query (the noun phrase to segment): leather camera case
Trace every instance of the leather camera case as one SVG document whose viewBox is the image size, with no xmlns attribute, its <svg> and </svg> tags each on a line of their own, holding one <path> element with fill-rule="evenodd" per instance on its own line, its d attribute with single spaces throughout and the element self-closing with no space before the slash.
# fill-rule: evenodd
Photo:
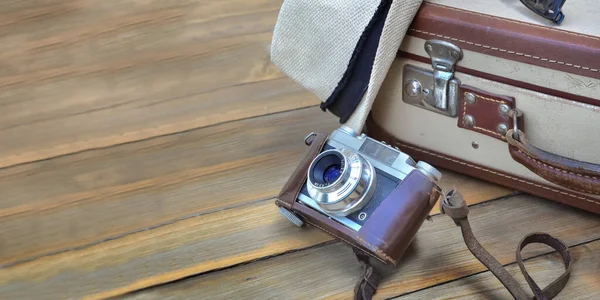
<svg viewBox="0 0 600 300">
<path fill-rule="evenodd" d="M 282 189 L 275 202 L 277 206 L 285 209 L 297 216 L 305 223 L 315 227 L 335 238 L 386 264 L 397 266 L 400 259 L 410 244 L 422 224 L 441 195 L 442 191 L 431 179 L 416 170 L 410 173 L 389 195 L 380 205 L 362 227 L 359 231 L 355 231 L 331 219 L 297 200 L 300 191 L 307 179 L 307 172 L 312 161 L 322 150 L 328 138 L 328 133 L 316 133 L 310 145 L 307 153 Z"/>
</svg>

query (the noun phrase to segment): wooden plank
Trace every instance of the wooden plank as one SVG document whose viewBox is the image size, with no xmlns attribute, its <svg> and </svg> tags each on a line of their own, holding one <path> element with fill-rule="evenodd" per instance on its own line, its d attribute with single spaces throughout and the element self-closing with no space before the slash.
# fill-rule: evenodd
<svg viewBox="0 0 600 300">
<path fill-rule="evenodd" d="M 336 243 L 263 260 L 202 275 L 138 292 L 122 298 L 139 300 L 144 299 L 278 299 L 287 298 L 318 299 L 351 299 L 353 287 L 361 273 L 360 267 L 348 246 Z M 546 231 L 560 238 L 569 246 L 600 238 L 600 217 L 531 196 L 522 195 L 506 199 L 493 201 L 476 206 L 471 210 L 470 219 L 475 233 L 483 245 L 504 264 L 514 261 L 514 250 L 521 237 L 530 232 Z M 383 281 L 375 298 L 382 299 L 432 286 L 484 271 L 485 267 L 476 260 L 464 245 L 460 231 L 449 217 L 437 214 L 432 223 L 425 222 L 404 258 L 401 266 Z M 286 228 L 282 225 L 272 224 L 295 239 L 313 238 L 313 230 L 302 232 Z M 523 257 L 528 258 L 552 251 L 545 247 L 534 245 L 523 250 Z M 245 238 L 237 236 L 234 240 L 224 236 L 225 244 L 232 243 L 249 246 L 254 244 L 252 235 Z"/>
<path fill-rule="evenodd" d="M 80 151 L 134 141 L 218 123 L 319 104 L 318 100 L 282 74 L 270 61 L 269 50 L 273 29 L 282 0 L 230 1 L 84 1 L 61 0 L 57 1 L 14 1 L 2 4 L 0 12 L 0 106 L 4 115 L 0 120 L 0 168 Z"/>
<path fill-rule="evenodd" d="M 429 288 L 410 294 L 393 298 L 405 300 L 414 299 L 508 299 L 513 298 L 491 272 L 487 272 L 471 276 L 445 284 Z M 564 290 L 554 299 L 600 299 L 600 241 L 596 241 L 573 247 L 571 253 L 574 260 L 574 266 L 568 283 Z M 541 288 L 545 287 L 561 275 L 565 271 L 559 254 L 553 253 L 525 261 L 525 266 L 530 274 Z M 512 264 L 506 268 L 528 293 L 533 296 L 517 264 Z"/>
</svg>

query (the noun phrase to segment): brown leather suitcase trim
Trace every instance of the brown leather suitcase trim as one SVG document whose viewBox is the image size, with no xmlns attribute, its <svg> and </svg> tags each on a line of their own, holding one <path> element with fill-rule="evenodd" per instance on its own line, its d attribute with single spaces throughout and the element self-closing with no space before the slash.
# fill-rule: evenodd
<svg viewBox="0 0 600 300">
<path fill-rule="evenodd" d="M 456 44 L 462 48 L 496 57 L 499 57 L 579 75 L 600 79 L 600 37 L 591 36 L 502 18 L 431 3 L 424 2 L 406 34 L 425 39 L 442 39 Z"/>
<path fill-rule="evenodd" d="M 509 85 L 533 91 L 548 95 L 550 95 L 578 102 L 597 106 L 599 100 L 552 89 L 551 88 L 534 85 L 533 84 L 504 77 L 475 70 L 457 65 L 454 71 L 467 74 L 492 81 Z M 403 51 L 399 51 L 397 56 L 402 57 L 428 64 L 431 64 L 431 59 Z"/>
<path fill-rule="evenodd" d="M 515 99 L 512 97 L 490 93 L 474 87 L 466 85 L 461 85 L 459 89 L 459 116 L 457 121 L 458 127 L 468 130 L 472 130 L 506 142 L 505 134 L 513 125 L 512 118 L 507 115 L 509 110 L 515 108 Z M 519 128 L 524 128 L 523 117 L 518 118 Z M 507 108 L 506 114 L 502 114 L 500 108 L 504 104 Z M 499 131 L 499 126 L 504 126 L 505 132 Z M 471 102 L 467 99 L 469 94 L 472 97 Z M 469 117 L 472 123 L 466 122 Z"/>
<path fill-rule="evenodd" d="M 365 124 L 368 135 L 375 139 L 384 141 L 391 145 L 395 145 L 407 154 L 416 160 L 422 160 L 436 166 L 478 178 L 544 198 L 595 213 L 600 215 L 600 200 L 594 199 L 582 194 L 559 188 L 535 182 L 506 173 L 498 170 L 475 164 L 431 150 L 422 148 L 394 137 L 378 125 L 372 119 L 370 115 Z"/>
</svg>

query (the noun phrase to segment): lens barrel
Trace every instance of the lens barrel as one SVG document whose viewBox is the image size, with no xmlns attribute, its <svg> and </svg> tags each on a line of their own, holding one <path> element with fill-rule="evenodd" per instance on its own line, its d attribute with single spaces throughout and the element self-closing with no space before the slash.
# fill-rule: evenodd
<svg viewBox="0 0 600 300">
<path fill-rule="evenodd" d="M 320 153 L 312 162 L 309 168 L 308 173 L 307 187 L 309 194 L 324 211 L 334 216 L 346 216 L 363 208 L 365 204 L 369 201 L 375 189 L 376 183 L 375 169 L 370 163 L 359 154 L 351 150 L 345 149 L 332 149 Z"/>
</svg>

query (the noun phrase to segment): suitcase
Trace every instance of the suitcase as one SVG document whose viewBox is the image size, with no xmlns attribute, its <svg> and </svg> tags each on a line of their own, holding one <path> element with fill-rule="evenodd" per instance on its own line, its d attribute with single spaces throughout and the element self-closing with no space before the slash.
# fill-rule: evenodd
<svg viewBox="0 0 600 300">
<path fill-rule="evenodd" d="M 569 1 L 563 8 L 566 19 L 559 25 L 538 17 L 518 2 L 481 0 L 471 1 L 429 0 L 423 2 L 408 30 L 375 100 L 365 127 L 369 135 L 395 145 L 416 159 L 427 161 L 435 165 L 596 213 L 600 213 L 600 81 L 600 22 L 597 18 L 600 7 L 594 0 Z"/>
<path fill-rule="evenodd" d="M 340 117 L 340 123 L 396 146 L 415 159 L 595 213 L 600 213 L 600 60 L 600 6 L 593 0 L 551 1 L 563 6 L 552 8 L 552 18 L 544 18 L 525 5 L 541 1 L 463 0 L 434 0 L 328 1 L 324 0 L 296 1 L 288 0 L 283 3 L 274 32 L 270 58 L 280 70 L 322 100 L 321 109 Z"/>
</svg>

